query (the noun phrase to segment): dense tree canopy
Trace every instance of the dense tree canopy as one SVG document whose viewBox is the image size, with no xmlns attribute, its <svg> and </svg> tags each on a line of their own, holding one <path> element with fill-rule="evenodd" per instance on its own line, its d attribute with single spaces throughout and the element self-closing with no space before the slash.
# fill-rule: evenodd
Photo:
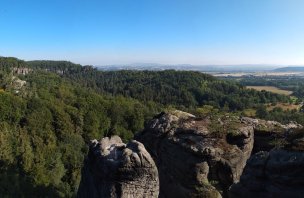
<svg viewBox="0 0 304 198">
<path fill-rule="evenodd" d="M 133 133 L 143 128 L 145 120 L 150 118 L 159 111 L 161 107 L 153 103 L 145 105 L 136 100 L 119 96 L 103 96 L 91 90 L 86 89 L 54 73 L 41 70 L 27 75 L 14 76 L 26 81 L 26 85 L 17 92 L 7 89 L 10 79 L 1 86 L 5 91 L 0 92 L 0 184 L 0 195 L 12 197 L 39 197 L 43 196 L 54 197 L 70 197 L 75 195 L 80 180 L 80 171 L 87 148 L 86 144 L 89 140 L 115 134 L 121 135 L 122 139 L 127 140 L 133 137 Z M 15 60 L 10 67 L 17 67 L 21 64 Z M 3 76 L 11 76 L 11 71 L 3 71 Z M 9 64 L 12 59 L 7 59 Z M 27 65 L 23 62 L 22 67 Z"/>
<path fill-rule="evenodd" d="M 52 70 L 60 68 L 63 77 L 79 83 L 85 87 L 91 88 L 100 93 L 109 94 L 115 96 L 120 95 L 137 99 L 145 103 L 151 101 L 164 105 L 173 105 L 180 108 L 194 108 L 203 105 L 211 105 L 220 108 L 227 106 L 232 111 L 255 107 L 259 104 L 281 101 L 288 102 L 288 97 L 268 92 L 260 92 L 246 89 L 245 87 L 235 82 L 219 80 L 209 75 L 198 72 L 188 71 L 176 71 L 172 70 L 158 71 L 109 71 L 107 72 L 99 71 L 90 67 L 79 67 L 79 65 L 71 66 L 70 62 L 58 62 L 58 66 L 53 66 L 56 62 L 37 61 L 27 63 L 33 67 Z"/>
</svg>

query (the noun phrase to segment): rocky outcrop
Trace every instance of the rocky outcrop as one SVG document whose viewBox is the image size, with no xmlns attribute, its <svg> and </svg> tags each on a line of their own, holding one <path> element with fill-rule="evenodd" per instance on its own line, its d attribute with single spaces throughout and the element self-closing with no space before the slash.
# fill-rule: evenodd
<svg viewBox="0 0 304 198">
<path fill-rule="evenodd" d="M 294 128 L 294 129 L 285 134 L 284 144 L 281 144 L 279 149 L 273 149 L 269 152 L 265 151 L 258 152 L 249 159 L 240 180 L 240 182 L 232 185 L 229 192 L 229 197 L 233 198 L 244 197 L 252 198 L 259 197 L 271 198 L 274 197 L 283 198 L 292 197 L 294 198 L 299 197 L 303 197 L 304 193 L 304 172 L 303 174 L 304 166 L 304 130 L 300 128 Z"/>
<path fill-rule="evenodd" d="M 13 72 L 16 74 L 20 74 L 25 75 L 33 71 L 32 69 L 24 67 L 18 67 L 20 68 L 15 67 L 14 69 L 13 67 Z"/>
<path fill-rule="evenodd" d="M 121 139 L 117 136 L 113 136 L 112 138 L 103 138 L 100 142 L 93 140 L 90 146 L 88 156 L 85 160 L 82 172 L 82 177 L 78 192 L 77 197 L 82 198 L 135 198 L 139 197 L 154 198 L 158 197 L 159 191 L 159 187 L 158 172 L 154 162 L 150 155 L 142 144 L 136 141 L 131 141 L 127 144 L 122 143 Z"/>
<path fill-rule="evenodd" d="M 225 194 L 230 185 L 238 181 L 241 175 L 247 159 L 250 157 L 253 146 L 254 135 L 252 126 L 245 123 L 238 117 L 229 116 L 225 116 L 209 118 L 197 118 L 190 114 L 179 111 L 174 111 L 169 113 L 162 113 L 154 118 L 151 122 L 148 123 L 144 130 L 136 135 L 136 140 L 142 142 L 155 160 L 158 168 L 160 180 L 160 197 L 170 198 L 173 197 L 177 198 L 198 197 L 220 197 Z"/>
<path fill-rule="evenodd" d="M 82 172 L 82 178 L 77 197 L 153 197 L 168 198 L 206 197 L 210 198 L 229 197 L 235 198 L 240 197 L 303 197 L 304 175 L 302 171 L 304 167 L 304 134 L 303 127 L 295 123 L 284 125 L 277 122 L 228 115 L 214 116 L 203 118 L 198 118 L 191 114 L 179 111 L 172 111 L 168 113 L 162 113 L 153 118 L 140 133 L 136 134 L 135 139 L 127 144 L 122 143 L 121 139 L 117 136 L 110 138 L 105 138 L 100 141 L 92 141 Z"/>
<path fill-rule="evenodd" d="M 261 151 L 252 156 L 248 162 L 245 169 L 243 174 L 239 183 L 232 185 L 229 194 L 229 198 L 238 198 L 242 197 L 251 198 L 261 197 L 266 198 L 288 198 L 290 197 L 295 198 L 299 198 L 304 196 L 304 171 L 304 153 L 297 151 L 291 151 L 280 149 L 275 149 L 268 152 Z"/>
<path fill-rule="evenodd" d="M 278 122 L 274 121 L 269 121 L 258 119 L 243 117 L 242 122 L 247 124 L 248 125 L 252 125 L 254 129 L 254 144 L 253 153 L 255 153 L 261 151 L 269 151 L 274 148 L 279 148 L 283 147 L 286 143 L 286 138 L 290 136 L 295 132 L 303 128 L 303 126 L 299 124 L 292 122 L 288 124 L 284 125 Z"/>
</svg>

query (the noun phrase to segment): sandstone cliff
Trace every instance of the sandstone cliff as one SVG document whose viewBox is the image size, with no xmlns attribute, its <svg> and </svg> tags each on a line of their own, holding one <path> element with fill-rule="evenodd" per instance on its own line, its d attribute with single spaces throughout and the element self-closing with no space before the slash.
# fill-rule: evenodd
<svg viewBox="0 0 304 198">
<path fill-rule="evenodd" d="M 304 127 L 296 123 L 291 123 L 284 125 L 278 122 L 274 121 L 268 121 L 259 119 L 255 119 L 244 117 L 243 116 L 242 121 L 248 125 L 249 125 L 253 126 L 254 130 L 254 142 L 253 153 L 255 153 L 261 151 L 269 151 L 274 148 L 282 147 L 287 143 L 285 139 L 296 131 L 303 128 Z"/>
<path fill-rule="evenodd" d="M 159 193 L 159 187 L 158 172 L 154 162 L 150 155 L 142 144 L 136 141 L 131 141 L 125 145 L 117 135 L 111 138 L 103 138 L 100 142 L 93 140 L 90 146 L 88 156 L 85 160 L 82 172 L 82 177 L 77 196 L 80 198 L 133 198 L 143 197 L 150 198 L 157 198 Z"/>
<path fill-rule="evenodd" d="M 258 153 L 251 157 L 247 164 L 243 174 L 239 183 L 232 185 L 229 194 L 229 198 L 238 198 L 242 197 L 253 198 L 261 197 L 266 198 L 274 198 L 272 197 L 281 198 L 299 198 L 304 196 L 304 172 L 303 174 L 304 166 L 304 153 L 296 151 L 289 151 L 281 149 L 275 149 L 269 152 L 262 151 Z"/>
<path fill-rule="evenodd" d="M 228 115 L 224 116 L 211 116 L 204 118 L 198 118 L 188 113 L 177 111 L 173 111 L 169 113 L 162 113 L 153 118 L 140 133 L 136 134 L 135 139 L 127 144 L 122 143 L 120 137 L 105 138 L 100 141 L 92 141 L 82 172 L 82 178 L 77 197 L 150 197 L 171 198 L 204 197 L 208 198 L 231 197 L 301 197 L 304 193 L 302 189 L 304 178 L 302 171 L 304 167 L 304 134 L 303 127 L 295 123 L 284 125 L 277 122 Z"/>
<path fill-rule="evenodd" d="M 178 198 L 195 197 L 220 197 L 225 194 L 230 185 L 238 181 L 241 175 L 247 160 L 250 156 L 253 146 L 253 142 L 254 136 L 253 131 L 253 127 L 242 122 L 241 118 L 228 116 L 212 118 L 197 118 L 190 114 L 179 111 L 175 111 L 170 113 L 163 113 L 154 118 L 146 127 L 143 131 L 138 134 L 135 139 L 143 143 L 154 159 L 158 168 L 160 180 L 160 197 L 164 197 L 169 198 L 174 197 Z"/>
<path fill-rule="evenodd" d="M 261 197 L 270 198 L 274 197 L 281 198 L 287 198 L 291 197 L 295 198 L 299 197 L 303 197 L 304 193 L 304 172 L 303 174 L 304 166 L 304 130 L 299 128 L 292 130 L 285 134 L 284 142 L 280 144 L 280 148 L 273 148 L 270 152 L 264 151 L 259 152 L 254 155 L 248 160 L 242 176 L 240 182 L 232 185 L 229 192 L 229 197 L 234 198 L 245 197 L 252 198 Z"/>
</svg>

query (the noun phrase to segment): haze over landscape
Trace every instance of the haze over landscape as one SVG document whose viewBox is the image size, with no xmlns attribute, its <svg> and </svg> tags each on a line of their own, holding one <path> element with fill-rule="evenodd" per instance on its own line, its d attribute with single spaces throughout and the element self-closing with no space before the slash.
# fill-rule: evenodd
<svg viewBox="0 0 304 198">
<path fill-rule="evenodd" d="M 93 0 L 89 1 L 75 0 L 68 0 L 64 1 L 52 0 L 39 1 L 2 0 L 0 11 L 0 23 L 1 27 L 0 38 L 0 55 L 5 56 L 12 56 L 27 60 L 67 60 L 86 65 L 105 65 L 143 63 L 176 64 L 211 65 L 255 64 L 280 65 L 304 65 L 304 15 L 303 10 L 304 2 L 300 0 L 268 0 L 242 1 L 232 0 L 228 1 L 222 0 L 209 1 L 193 0 L 189 1 L 177 0 L 162 1 L 158 0 L 152 0 L 143 1 L 139 0 L 127 1 L 114 0 L 108 1 Z"/>
</svg>

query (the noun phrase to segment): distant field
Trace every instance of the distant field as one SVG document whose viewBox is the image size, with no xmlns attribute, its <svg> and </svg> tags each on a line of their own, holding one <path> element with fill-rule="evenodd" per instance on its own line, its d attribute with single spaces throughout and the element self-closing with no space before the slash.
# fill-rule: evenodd
<svg viewBox="0 0 304 198">
<path fill-rule="evenodd" d="M 277 104 L 273 106 L 270 104 L 269 104 L 266 106 L 268 111 L 272 110 L 276 107 L 278 107 L 286 111 L 287 110 L 294 110 L 292 109 L 298 110 L 300 109 L 302 105 L 301 104 L 297 105 L 295 104 L 281 103 L 277 103 Z"/>
<path fill-rule="evenodd" d="M 279 89 L 279 88 L 271 86 L 246 86 L 246 88 L 250 89 L 254 89 L 258 91 L 262 91 L 263 90 L 279 94 L 287 95 L 291 95 L 293 92 L 291 91 Z"/>
<path fill-rule="evenodd" d="M 252 76 L 260 77 L 265 76 L 300 76 L 304 76 L 304 72 L 206 72 L 214 76 L 219 77 L 244 77 L 249 75 Z"/>
</svg>

